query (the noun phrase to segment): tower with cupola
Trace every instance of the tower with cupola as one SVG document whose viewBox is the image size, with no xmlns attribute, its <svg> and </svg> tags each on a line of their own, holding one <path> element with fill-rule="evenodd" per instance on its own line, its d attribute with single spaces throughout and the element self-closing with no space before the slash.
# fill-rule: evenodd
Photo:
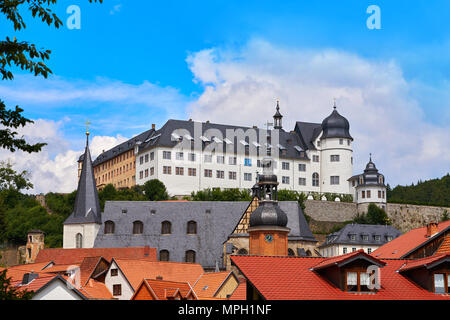
<svg viewBox="0 0 450 320">
<path fill-rule="evenodd" d="M 322 131 L 317 141 L 317 146 L 320 156 L 320 170 L 321 176 L 319 180 L 320 186 L 320 192 L 325 193 L 350 194 L 350 191 L 347 179 L 352 176 L 353 168 L 353 154 L 352 145 L 353 139 L 349 131 L 350 126 L 348 120 L 337 112 L 336 102 L 334 102 L 333 110 L 331 114 L 323 120 L 321 127 Z"/>
</svg>

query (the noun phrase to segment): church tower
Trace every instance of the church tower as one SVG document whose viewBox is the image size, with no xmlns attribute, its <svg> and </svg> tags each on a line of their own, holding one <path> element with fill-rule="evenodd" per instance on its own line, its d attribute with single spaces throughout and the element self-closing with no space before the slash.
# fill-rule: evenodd
<svg viewBox="0 0 450 320">
<path fill-rule="evenodd" d="M 260 196 L 259 207 L 251 214 L 248 231 L 249 235 L 249 255 L 263 255 L 284 256 L 288 256 L 288 234 L 291 230 L 286 227 L 288 221 L 286 213 L 279 207 L 277 199 L 277 185 L 278 187 L 277 177 L 273 172 L 273 160 L 267 157 L 262 160 L 263 174 L 258 176 L 257 188 L 260 189 L 256 193 Z"/>
<path fill-rule="evenodd" d="M 274 129 L 282 129 L 282 119 L 283 117 L 279 111 L 279 100 L 277 100 L 276 112 L 273 117 L 274 121 Z"/>
<path fill-rule="evenodd" d="M 64 225 L 63 248 L 92 248 L 96 237 L 102 223 L 101 216 L 101 210 L 95 181 L 88 141 L 90 131 L 86 131 L 86 144 L 82 167 L 76 195 L 74 210 L 69 217 L 65 220 Z"/>
</svg>

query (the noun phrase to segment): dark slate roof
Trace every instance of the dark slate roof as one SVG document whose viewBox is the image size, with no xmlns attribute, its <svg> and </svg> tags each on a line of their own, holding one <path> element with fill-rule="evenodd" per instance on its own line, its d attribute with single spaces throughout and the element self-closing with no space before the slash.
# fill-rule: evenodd
<svg viewBox="0 0 450 320">
<path fill-rule="evenodd" d="M 349 132 L 349 128 L 350 126 L 348 121 L 346 118 L 339 114 L 335 106 L 334 109 L 331 114 L 331 115 L 324 119 L 321 126 L 323 131 L 322 137 L 323 139 L 330 138 L 347 138 L 353 140 Z"/>
<path fill-rule="evenodd" d="M 215 268 L 216 262 L 223 263 L 223 244 L 234 230 L 249 205 L 249 202 L 222 202 L 200 201 L 176 202 L 152 201 L 107 201 L 102 218 L 103 223 L 111 219 L 115 224 L 115 234 L 104 234 L 104 226 L 100 229 L 93 247 L 134 247 L 147 245 L 162 250 L 169 250 L 171 261 L 184 261 L 186 250 L 194 250 L 196 254 L 196 261 L 206 268 Z M 289 221 L 287 227 L 291 229 L 288 239 L 297 240 L 316 241 L 312 234 L 297 202 L 293 201 L 280 202 L 280 207 L 287 213 Z M 133 221 L 142 221 L 144 225 L 143 234 L 132 235 Z M 171 222 L 172 230 L 171 235 L 161 235 L 161 223 L 166 220 Z M 192 220 L 197 222 L 197 235 L 187 235 L 187 222 Z M 150 210 L 156 210 L 153 215 Z M 121 212 L 126 209 L 126 213 Z"/>
<path fill-rule="evenodd" d="M 295 131 L 298 135 L 302 143 L 302 148 L 306 150 L 316 150 L 316 148 L 313 143 L 313 142 L 319 135 L 322 130 L 321 124 L 315 123 L 303 122 L 297 121 L 295 127 Z"/>
<path fill-rule="evenodd" d="M 387 240 L 387 236 L 392 236 L 393 240 L 394 239 L 401 235 L 401 232 L 392 226 L 388 225 L 380 225 L 358 224 L 347 224 L 346 226 L 337 232 L 328 235 L 326 240 L 320 247 L 325 247 L 329 245 L 340 244 L 372 245 L 376 245 L 380 246 L 388 242 Z M 369 237 L 368 241 L 363 241 L 363 235 L 368 235 Z M 356 235 L 356 240 L 351 240 L 350 234 Z M 375 235 L 380 235 L 380 241 L 375 240 Z"/>
<path fill-rule="evenodd" d="M 89 149 L 88 141 L 87 139 L 84 157 L 87 160 L 83 162 L 81 174 L 79 179 L 74 208 L 74 210 L 69 217 L 65 220 L 64 224 L 93 223 L 101 223 L 101 212 L 94 174 L 91 157 Z"/>
<path fill-rule="evenodd" d="M 385 187 L 385 184 L 384 177 L 380 172 L 379 174 L 378 170 L 375 165 L 372 161 L 371 157 L 369 161 L 370 162 L 368 162 L 364 171 L 364 173 L 357 175 L 353 176 L 347 180 L 349 181 L 356 180 L 358 186 L 378 186 Z M 363 183 L 360 183 L 360 178 L 362 177 L 363 179 Z M 380 176 L 383 178 L 381 184 L 380 181 Z"/>
<path fill-rule="evenodd" d="M 141 152 L 158 146 L 173 147 L 181 141 L 172 138 L 172 133 L 177 133 L 186 141 L 188 141 L 185 136 L 187 132 L 195 141 L 197 149 L 206 147 L 200 136 L 205 136 L 211 140 L 211 143 L 222 145 L 224 151 L 237 153 L 239 144 L 244 151 L 244 148 L 240 142 L 243 138 L 250 146 L 250 148 L 257 148 L 252 144 L 254 140 L 249 141 L 249 137 L 234 137 L 232 145 L 214 142 L 212 139 L 215 135 L 212 130 L 218 130 L 221 139 L 227 137 L 227 130 L 237 130 L 241 129 L 244 134 L 249 129 L 254 129 L 254 128 L 221 124 L 206 122 L 197 122 L 197 124 L 201 124 L 202 132 L 194 134 L 194 127 L 195 121 L 185 120 L 176 120 L 170 119 L 158 130 L 152 133 L 144 142 L 140 147 Z M 288 132 L 282 130 L 271 130 L 279 133 L 279 144 L 287 149 L 285 156 L 280 152 L 280 158 L 299 159 L 308 159 L 298 135 L 294 132 Z M 262 145 L 260 154 L 266 154 L 265 147 L 266 141 L 259 141 L 260 137 L 264 137 L 265 129 L 257 128 L 256 142 Z M 273 148 L 278 148 L 277 143 L 273 140 L 271 144 Z M 304 150 L 299 151 L 295 148 L 296 145 Z"/>
<path fill-rule="evenodd" d="M 100 154 L 93 162 L 93 166 L 96 166 L 113 158 L 123 153 L 133 149 L 136 145 L 137 141 L 142 143 L 156 130 L 150 129 L 116 146 Z M 78 161 L 83 161 L 82 155 Z"/>
</svg>

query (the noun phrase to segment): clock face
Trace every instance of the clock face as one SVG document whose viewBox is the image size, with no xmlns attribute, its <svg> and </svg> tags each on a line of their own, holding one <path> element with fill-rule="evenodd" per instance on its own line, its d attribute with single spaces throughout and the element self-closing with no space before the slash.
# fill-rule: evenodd
<svg viewBox="0 0 450 320">
<path fill-rule="evenodd" d="M 270 241 L 271 243 L 273 239 L 273 235 L 269 234 L 266 234 L 265 236 L 265 240 L 270 243 Z"/>
</svg>

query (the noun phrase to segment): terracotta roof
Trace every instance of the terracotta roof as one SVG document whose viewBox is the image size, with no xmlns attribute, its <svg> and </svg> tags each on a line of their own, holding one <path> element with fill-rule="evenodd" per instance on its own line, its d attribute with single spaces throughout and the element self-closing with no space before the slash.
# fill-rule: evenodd
<svg viewBox="0 0 450 320">
<path fill-rule="evenodd" d="M 361 249 L 356 251 L 342 255 L 337 256 L 325 259 L 317 264 L 314 268 L 315 270 L 325 268 L 331 266 L 331 265 L 340 264 L 352 259 L 352 258 L 359 257 L 367 258 L 375 263 L 380 265 L 384 265 L 385 263 L 365 253 L 363 249 Z"/>
<path fill-rule="evenodd" d="M 22 278 L 20 281 L 16 281 L 16 282 L 11 284 L 16 285 L 17 285 L 17 288 L 21 291 L 27 290 L 28 291 L 36 291 L 38 290 L 56 277 L 57 277 L 57 275 L 49 274 L 44 274 L 40 273 L 38 278 L 32 280 L 32 281 L 25 285 L 20 285 Z"/>
<path fill-rule="evenodd" d="M 233 300 L 246 300 L 246 289 L 247 283 L 245 278 L 241 278 L 238 286 L 232 294 L 230 298 L 228 299 Z"/>
<path fill-rule="evenodd" d="M 440 254 L 446 253 L 450 253 L 450 234 L 447 234 L 445 237 L 443 242 L 438 249 L 435 254 L 437 255 Z"/>
<path fill-rule="evenodd" d="M 392 258 L 396 259 L 403 258 L 404 256 L 430 239 L 426 237 L 427 227 L 426 226 L 414 229 L 385 244 L 377 249 L 371 253 L 372 256 L 383 259 Z M 450 226 L 450 220 L 448 221 L 438 223 L 438 234 L 444 230 Z"/>
<path fill-rule="evenodd" d="M 6 268 L 7 269 L 7 277 L 9 277 L 14 281 L 22 281 L 23 277 L 24 274 L 33 272 L 36 273 L 41 273 L 43 268 L 49 264 L 51 262 L 40 262 L 42 263 L 25 264 L 21 265 L 17 265 Z M 0 268 L 0 271 L 4 270 L 5 268 Z"/>
<path fill-rule="evenodd" d="M 53 265 L 49 267 L 44 269 L 43 272 L 48 273 L 64 273 L 72 269 L 77 268 L 80 266 L 77 264 L 62 264 L 60 265 Z"/>
<path fill-rule="evenodd" d="M 443 259 L 448 258 L 450 257 L 450 253 L 443 253 L 445 254 L 434 255 L 432 256 L 419 259 L 411 260 L 407 260 L 405 264 L 399 269 L 400 272 L 409 270 L 422 267 L 426 267 L 429 265 L 439 261 Z"/>
<path fill-rule="evenodd" d="M 144 279 L 141 283 L 141 285 L 146 285 L 155 296 L 156 300 L 168 300 L 168 298 L 173 298 L 179 293 L 182 298 L 186 298 L 192 292 L 195 297 L 196 297 L 195 293 L 191 286 L 186 282 L 169 281 L 165 280 Z"/>
<path fill-rule="evenodd" d="M 171 262 L 163 261 L 152 261 L 128 259 L 114 259 L 120 269 L 125 275 L 135 291 L 143 279 L 156 279 L 156 277 L 161 276 L 163 280 L 182 282 L 187 282 L 193 285 L 204 271 L 200 264 L 192 263 Z"/>
<path fill-rule="evenodd" d="M 95 281 L 91 279 L 91 280 L 86 283 L 83 287 L 79 289 L 80 292 L 84 294 L 87 298 L 92 299 L 114 299 L 110 291 L 109 291 L 104 283 L 97 281 Z"/>
<path fill-rule="evenodd" d="M 202 274 L 193 287 L 196 293 L 199 298 L 211 298 L 215 296 L 220 288 L 228 277 L 233 276 L 232 272 L 211 272 Z"/>
<path fill-rule="evenodd" d="M 145 259 L 151 261 L 157 261 L 157 253 L 155 248 L 143 247 L 125 247 L 123 248 L 92 248 L 70 249 L 56 248 L 40 250 L 36 258 L 36 262 L 52 261 L 56 264 L 81 264 L 84 258 L 89 257 L 96 257 L 101 256 L 110 262 L 112 258 L 123 259 Z M 148 255 L 145 254 L 147 250 Z"/>
<path fill-rule="evenodd" d="M 353 293 L 340 290 L 323 276 L 311 269 L 328 258 L 304 257 L 247 256 L 232 256 L 231 260 L 264 298 L 270 300 L 381 300 L 450 299 L 450 296 L 440 295 L 429 292 L 396 271 L 404 264 L 406 260 L 382 260 L 387 264 L 380 269 L 381 289 L 376 293 Z"/>
</svg>

